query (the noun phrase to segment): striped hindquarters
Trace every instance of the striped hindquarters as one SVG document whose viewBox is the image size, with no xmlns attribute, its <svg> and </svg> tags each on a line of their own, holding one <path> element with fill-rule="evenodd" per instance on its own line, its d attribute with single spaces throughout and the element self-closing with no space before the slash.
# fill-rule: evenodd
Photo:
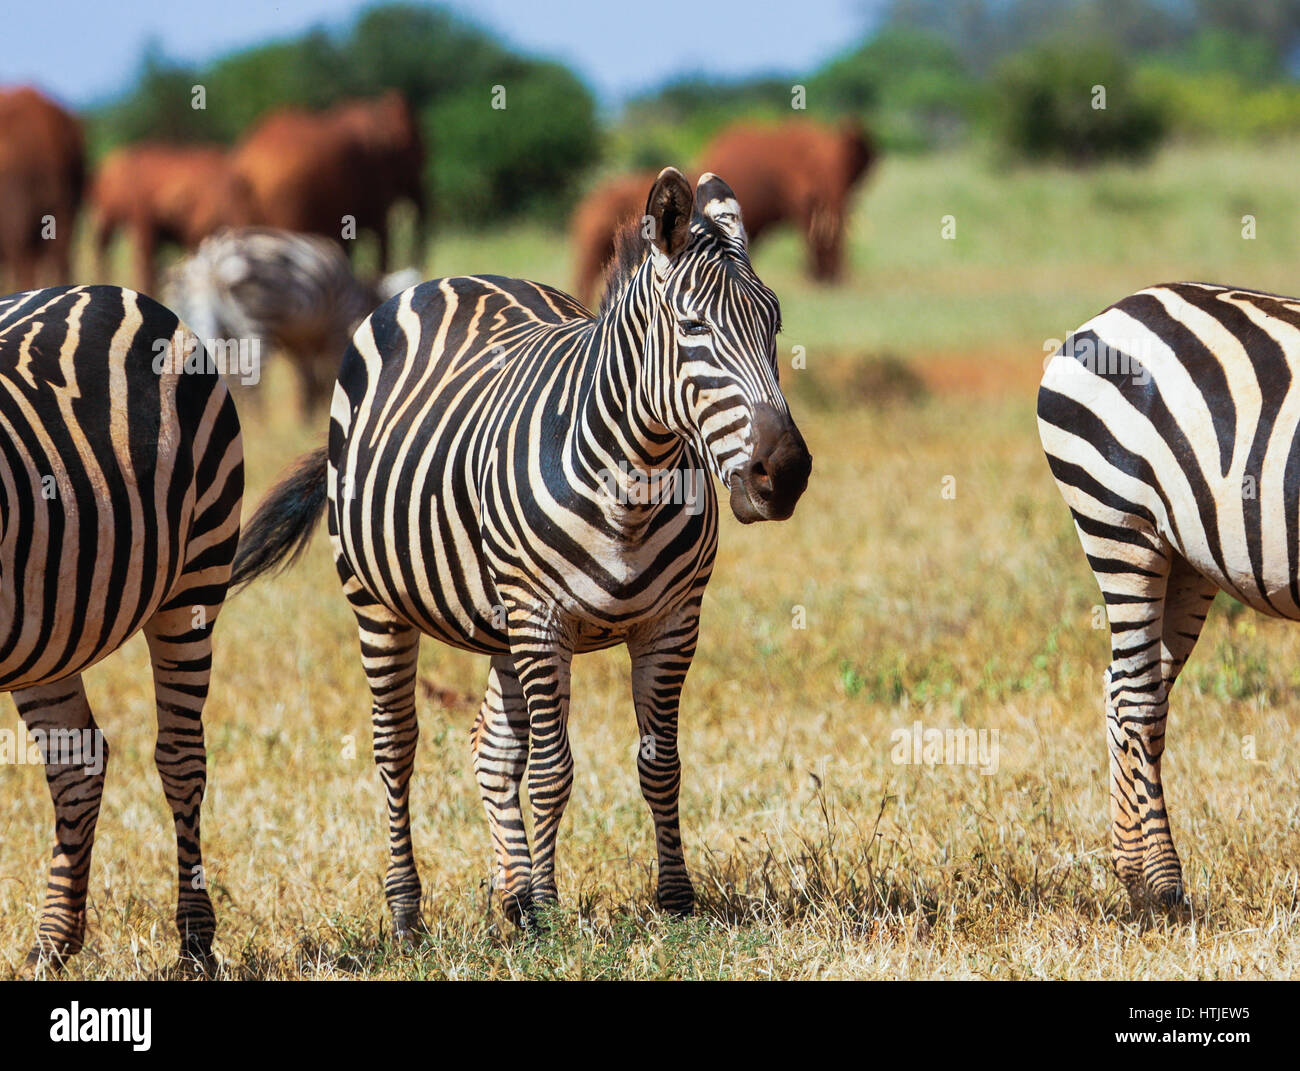
<svg viewBox="0 0 1300 1071">
<path fill-rule="evenodd" d="M 243 473 L 239 423 L 221 377 L 203 369 L 184 371 L 183 354 L 193 351 L 193 337 L 172 313 L 148 298 L 116 287 L 67 287 L 16 295 L 0 300 L 0 689 L 13 690 L 75 674 L 109 653 L 176 597 L 203 608 L 221 606 L 238 532 Z"/>
<path fill-rule="evenodd" d="M 1300 494 L 1300 393 L 1292 387 L 1300 357 L 1300 300 L 1208 284 L 1183 283 L 1149 288 L 1120 301 L 1072 333 L 1049 364 L 1038 397 L 1039 429 L 1049 462 L 1089 550 L 1094 573 L 1121 572 L 1152 554 L 1173 551 L 1224 591 L 1265 613 L 1300 618 L 1297 559 Z"/>
</svg>

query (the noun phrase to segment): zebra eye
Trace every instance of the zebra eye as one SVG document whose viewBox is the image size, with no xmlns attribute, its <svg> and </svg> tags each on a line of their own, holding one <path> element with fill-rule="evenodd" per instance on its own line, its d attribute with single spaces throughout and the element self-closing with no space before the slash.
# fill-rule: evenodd
<svg viewBox="0 0 1300 1071">
<path fill-rule="evenodd" d="M 711 334 L 711 328 L 706 322 L 696 319 L 685 319 L 679 321 L 678 325 L 679 329 L 684 335 L 691 336 L 701 336 Z"/>
</svg>

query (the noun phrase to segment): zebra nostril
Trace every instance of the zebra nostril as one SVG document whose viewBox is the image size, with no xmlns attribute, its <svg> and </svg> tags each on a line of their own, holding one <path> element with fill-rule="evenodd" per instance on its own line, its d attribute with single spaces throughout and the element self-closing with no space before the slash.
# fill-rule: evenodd
<svg viewBox="0 0 1300 1071">
<path fill-rule="evenodd" d="M 774 486 L 772 478 L 768 471 L 767 467 L 762 459 L 756 459 L 749 464 L 749 475 L 752 486 L 765 496 L 771 495 Z"/>
</svg>

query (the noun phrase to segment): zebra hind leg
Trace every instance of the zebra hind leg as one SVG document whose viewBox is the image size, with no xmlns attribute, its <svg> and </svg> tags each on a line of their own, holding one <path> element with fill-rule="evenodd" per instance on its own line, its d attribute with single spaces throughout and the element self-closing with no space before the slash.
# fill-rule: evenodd
<svg viewBox="0 0 1300 1071">
<path fill-rule="evenodd" d="M 45 966 L 57 970 L 82 947 L 86 926 L 86 908 L 89 871 L 109 749 L 92 716 L 80 675 L 63 680 L 18 691 L 14 697 L 20 715 L 32 737 L 41 745 L 45 761 L 45 772 L 54 807 L 56 838 L 47 891 L 36 942 L 28 955 L 22 973 L 29 977 Z"/>
<path fill-rule="evenodd" d="M 1215 583 L 1199 574 L 1180 556 L 1175 555 L 1167 582 L 1162 626 L 1161 668 L 1166 720 L 1170 693 L 1198 640 L 1218 589 Z M 1163 907 L 1183 907 L 1186 903 L 1181 868 L 1173 844 L 1160 774 L 1160 768 L 1165 742 L 1165 719 L 1152 729 L 1146 750 L 1154 767 L 1154 807 L 1143 828 L 1144 848 L 1143 867 L 1144 885 L 1153 903 Z"/>
<path fill-rule="evenodd" d="M 215 931 L 215 916 L 208 890 L 201 849 L 201 810 L 206 788 L 206 750 L 202 716 L 210 681 L 212 661 L 212 628 L 219 606 L 204 605 L 205 595 L 196 590 L 189 599 L 184 595 L 172 600 L 149 620 L 144 629 L 152 661 L 158 728 L 154 760 L 173 817 L 177 844 L 178 889 L 176 922 L 180 938 L 180 969 L 208 974 L 213 968 L 212 944 Z"/>
<path fill-rule="evenodd" d="M 1136 907 L 1181 908 L 1185 903 L 1182 869 L 1172 837 L 1162 782 L 1162 765 L 1170 691 L 1199 636 L 1215 587 L 1166 546 L 1160 555 L 1152 554 L 1139 565 L 1096 572 L 1105 596 L 1111 631 L 1112 659 L 1106 675 L 1106 704 L 1111 783 L 1112 847 L 1116 871 Z"/>
<path fill-rule="evenodd" d="M 401 940 L 412 941 L 426 930 L 420 912 L 422 889 L 415 862 L 410 823 L 409 790 L 419 736 L 415 700 L 420 632 L 399 622 L 377 604 L 359 605 L 357 591 L 349 594 L 358 620 L 363 668 L 372 694 L 372 730 L 374 758 L 384 785 L 389 828 L 389 858 L 385 880 L 385 896 L 392 915 L 394 935 Z"/>
<path fill-rule="evenodd" d="M 493 658 L 485 698 L 470 735 L 476 777 L 487 814 L 496 861 L 495 889 L 506 918 L 515 925 L 523 926 L 531 908 L 532 861 L 521 807 L 521 788 L 529 753 L 529 721 L 526 704 L 511 660 L 507 655 Z"/>
</svg>

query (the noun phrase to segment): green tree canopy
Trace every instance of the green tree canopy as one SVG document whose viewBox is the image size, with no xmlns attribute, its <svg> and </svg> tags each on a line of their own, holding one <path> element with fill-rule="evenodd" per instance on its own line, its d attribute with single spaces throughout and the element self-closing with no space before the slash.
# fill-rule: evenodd
<svg viewBox="0 0 1300 1071">
<path fill-rule="evenodd" d="M 558 212 L 578 187 L 576 176 L 595 160 L 599 146 L 594 99 L 578 77 L 560 65 L 516 54 L 484 30 L 441 8 L 398 3 L 368 9 L 346 30 L 315 28 L 302 35 L 235 52 L 200 68 L 170 62 L 155 48 L 147 52 L 132 90 L 91 117 L 92 147 L 97 155 L 120 143 L 141 140 L 234 142 L 268 111 L 285 105 L 320 110 L 346 98 L 375 95 L 391 87 L 401 90 L 418 114 L 427 146 L 426 184 L 436 218 L 481 222 L 529 211 Z M 507 108 L 492 108 L 493 86 L 505 88 Z M 204 86 L 206 108 L 191 107 L 194 85 Z"/>
</svg>

